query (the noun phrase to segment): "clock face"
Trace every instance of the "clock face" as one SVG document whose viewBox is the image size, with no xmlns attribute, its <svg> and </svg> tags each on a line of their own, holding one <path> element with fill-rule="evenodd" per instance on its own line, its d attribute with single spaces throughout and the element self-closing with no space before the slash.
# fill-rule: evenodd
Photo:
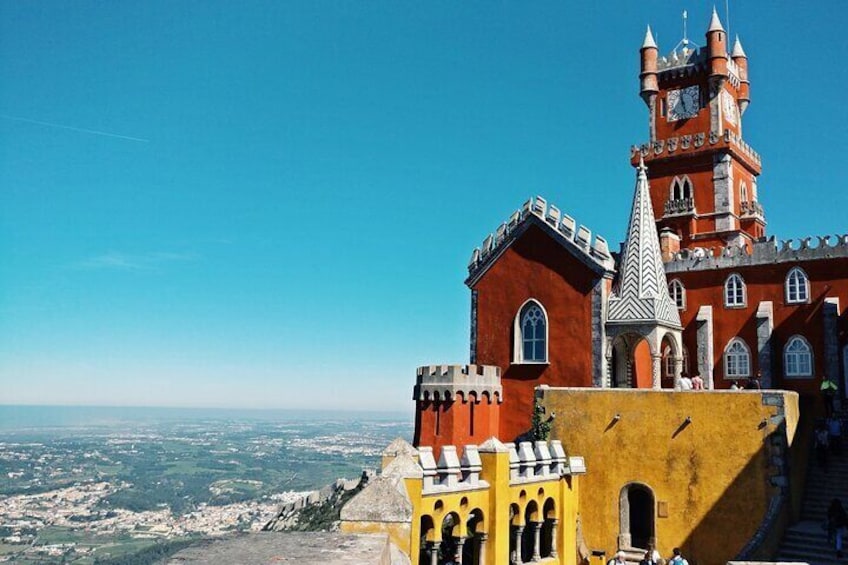
<svg viewBox="0 0 848 565">
<path fill-rule="evenodd" d="M 725 119 L 733 125 L 737 125 L 738 122 L 737 117 L 738 116 L 736 103 L 732 95 L 724 89 L 721 94 L 722 98 L 723 112 Z"/>
<path fill-rule="evenodd" d="M 668 121 L 676 121 L 693 117 L 698 114 L 700 107 L 700 93 L 698 85 L 694 85 L 686 88 L 669 91 L 667 95 L 667 117 Z"/>
</svg>

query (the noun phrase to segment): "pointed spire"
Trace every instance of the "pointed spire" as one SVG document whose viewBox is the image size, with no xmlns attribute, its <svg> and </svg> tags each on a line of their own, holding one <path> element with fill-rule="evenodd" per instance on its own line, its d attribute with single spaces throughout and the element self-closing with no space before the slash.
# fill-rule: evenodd
<svg viewBox="0 0 848 565">
<path fill-rule="evenodd" d="M 655 41 L 649 24 L 648 24 L 646 33 L 641 49 L 652 48 L 657 48 L 657 45 Z"/>
<path fill-rule="evenodd" d="M 634 198 L 623 253 L 619 267 L 619 279 L 609 302 L 607 321 L 611 323 L 653 323 L 675 328 L 679 328 L 681 324 L 678 311 L 669 294 L 667 281 L 661 258 L 660 247 L 650 195 L 650 191 L 643 157 L 640 155 Z"/>
<path fill-rule="evenodd" d="M 708 32 L 719 31 L 725 31 L 721 23 L 715 7 L 713 7 L 712 15 L 709 27 Z"/>
<path fill-rule="evenodd" d="M 736 36 L 731 56 L 734 58 L 740 57 L 747 58 L 746 53 L 745 53 L 738 35 Z"/>
</svg>

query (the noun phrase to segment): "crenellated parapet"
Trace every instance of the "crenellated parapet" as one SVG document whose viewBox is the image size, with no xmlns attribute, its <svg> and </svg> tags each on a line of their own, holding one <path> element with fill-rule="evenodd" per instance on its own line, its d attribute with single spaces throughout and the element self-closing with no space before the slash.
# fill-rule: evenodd
<svg viewBox="0 0 848 565">
<path fill-rule="evenodd" d="M 674 254 L 671 260 L 664 264 L 667 273 L 675 273 L 698 270 L 735 268 L 767 264 L 799 262 L 844 257 L 848 257 L 848 234 L 838 234 L 834 236 L 815 236 L 817 241 L 813 244 L 813 237 L 807 237 L 796 240 L 789 239 L 778 243 L 774 236 L 762 241 L 754 242 L 749 250 L 745 245 L 715 248 L 704 248 L 684 249 Z"/>
<path fill-rule="evenodd" d="M 484 400 L 499 403 L 503 401 L 500 368 L 496 366 L 472 364 L 468 365 L 426 365 L 418 368 L 413 400 L 420 401 L 443 401 L 460 400 L 467 403 L 473 394 L 477 402 Z"/>
<path fill-rule="evenodd" d="M 647 161 L 652 158 L 661 158 L 689 152 L 695 152 L 705 147 L 710 148 L 725 147 L 733 151 L 738 155 L 746 157 L 758 167 L 762 165 L 761 156 L 739 135 L 727 129 L 721 135 L 716 132 L 702 132 L 673 137 L 666 139 L 658 139 L 650 143 L 645 143 L 640 146 L 631 146 L 631 162 L 637 163 L 640 155 Z"/>
<path fill-rule="evenodd" d="M 560 440 L 549 441 L 521 442 L 517 445 L 513 443 L 503 444 L 509 452 L 510 470 L 510 484 L 513 485 L 557 479 L 566 475 L 585 473 L 585 464 L 580 457 L 568 457 Z"/>
<path fill-rule="evenodd" d="M 481 246 L 474 249 L 468 266 L 469 274 L 466 284 L 478 278 L 509 245 L 513 241 L 531 224 L 536 224 L 544 229 L 582 261 L 598 271 L 611 273 L 615 267 L 614 260 L 610 252 L 606 239 L 597 234 L 593 240 L 591 230 L 582 225 L 578 226 L 574 219 L 540 196 L 528 200 L 491 234 L 485 238 Z"/>
</svg>

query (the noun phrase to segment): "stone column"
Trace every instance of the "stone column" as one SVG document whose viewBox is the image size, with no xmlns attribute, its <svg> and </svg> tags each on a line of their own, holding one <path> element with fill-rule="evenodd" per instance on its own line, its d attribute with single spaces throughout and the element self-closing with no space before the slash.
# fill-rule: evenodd
<svg viewBox="0 0 848 565">
<path fill-rule="evenodd" d="M 557 532 L 558 519 L 551 519 L 551 550 L 550 555 L 553 559 L 558 557 L 557 547 L 558 543 Z"/>
<path fill-rule="evenodd" d="M 839 410 L 841 406 L 841 399 L 845 393 L 844 383 L 839 383 L 839 361 L 838 338 L 839 297 L 827 297 L 824 302 L 823 309 L 824 339 L 824 355 L 825 377 L 838 385 L 839 389 L 834 400 L 834 407 Z"/>
<path fill-rule="evenodd" d="M 478 551 L 478 556 L 476 564 L 470 564 L 473 565 L 486 565 L 486 542 L 488 538 L 487 533 L 478 533 L 479 542 Z"/>
<path fill-rule="evenodd" d="M 430 549 L 430 565 L 438 565 L 439 552 L 440 546 L 440 542 L 432 542 Z"/>
<path fill-rule="evenodd" d="M 534 544 L 532 556 L 531 560 L 535 562 L 541 560 L 540 547 L 540 543 L 541 539 L 540 535 L 542 523 L 540 522 L 534 522 L 532 523 L 534 539 Z"/>
<path fill-rule="evenodd" d="M 673 358 L 674 364 L 674 387 L 676 390 L 679 386 L 683 370 L 683 359 L 682 355 Z"/>
<path fill-rule="evenodd" d="M 602 381 L 600 387 L 603 388 L 611 388 L 613 380 L 615 368 L 612 361 L 612 355 L 606 355 L 606 372 L 605 377 Z"/>
<path fill-rule="evenodd" d="M 652 387 L 655 391 L 661 389 L 661 381 L 662 359 L 662 355 L 652 355 Z M 676 377 L 676 381 L 679 379 Z"/>
<path fill-rule="evenodd" d="M 523 562 L 521 557 L 522 549 L 522 539 L 524 527 L 522 526 L 516 526 L 515 533 L 515 550 L 512 563 L 515 565 L 519 565 Z"/>
<path fill-rule="evenodd" d="M 770 389 L 774 387 L 772 361 L 772 346 L 773 318 L 773 303 L 769 301 L 764 301 L 759 303 L 756 314 L 757 347 L 758 351 L 758 366 L 761 378 L 761 388 L 766 389 Z"/>
<path fill-rule="evenodd" d="M 714 389 L 713 362 L 713 314 L 711 306 L 706 305 L 700 307 L 696 319 L 696 330 L 697 344 L 696 359 L 698 371 L 705 382 L 705 388 L 710 389 Z"/>
<path fill-rule="evenodd" d="M 455 563 L 458 565 L 462 565 L 463 553 L 463 548 L 466 538 L 461 536 L 457 538 L 456 547 L 456 552 L 454 558 Z"/>
</svg>

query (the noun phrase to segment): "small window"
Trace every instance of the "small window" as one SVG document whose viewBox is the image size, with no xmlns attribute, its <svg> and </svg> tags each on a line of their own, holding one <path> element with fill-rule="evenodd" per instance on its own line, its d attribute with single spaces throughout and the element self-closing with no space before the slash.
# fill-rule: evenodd
<svg viewBox="0 0 848 565">
<path fill-rule="evenodd" d="M 747 185 L 743 182 L 742 181 L 740 188 L 740 201 L 744 203 L 749 201 L 748 200 L 748 190 Z"/>
<path fill-rule="evenodd" d="M 661 116 L 665 118 L 667 115 L 667 102 L 665 98 L 661 98 Z"/>
<path fill-rule="evenodd" d="M 741 276 L 737 274 L 732 274 L 727 280 L 725 284 L 725 307 L 743 307 L 746 303 L 746 291 L 744 282 Z"/>
<path fill-rule="evenodd" d="M 547 317 L 545 312 L 538 302 L 531 300 L 522 307 L 516 320 L 517 324 L 516 330 L 517 342 L 515 359 L 519 363 L 543 363 L 547 361 Z"/>
<path fill-rule="evenodd" d="M 682 184 L 682 198 L 687 199 L 692 198 L 692 186 L 691 182 L 688 177 L 685 177 Z"/>
<path fill-rule="evenodd" d="M 734 338 L 728 345 L 724 353 L 725 378 L 731 379 L 740 378 L 747 378 L 751 375 L 750 352 L 744 341 L 738 338 Z"/>
<path fill-rule="evenodd" d="M 789 271 L 785 283 L 787 303 L 805 303 L 809 301 L 809 279 L 802 269 L 795 267 Z"/>
<path fill-rule="evenodd" d="M 784 369 L 786 377 L 811 377 L 813 373 L 812 364 L 812 351 L 808 342 L 802 336 L 793 336 L 786 345 L 784 349 Z"/>
<path fill-rule="evenodd" d="M 686 306 L 685 288 L 679 280 L 675 279 L 669 285 L 669 293 L 672 300 L 679 310 L 684 310 Z"/>
<path fill-rule="evenodd" d="M 682 192 L 680 179 L 676 177 L 672 181 L 672 185 L 670 191 L 670 200 L 677 200 L 681 199 Z"/>
</svg>

